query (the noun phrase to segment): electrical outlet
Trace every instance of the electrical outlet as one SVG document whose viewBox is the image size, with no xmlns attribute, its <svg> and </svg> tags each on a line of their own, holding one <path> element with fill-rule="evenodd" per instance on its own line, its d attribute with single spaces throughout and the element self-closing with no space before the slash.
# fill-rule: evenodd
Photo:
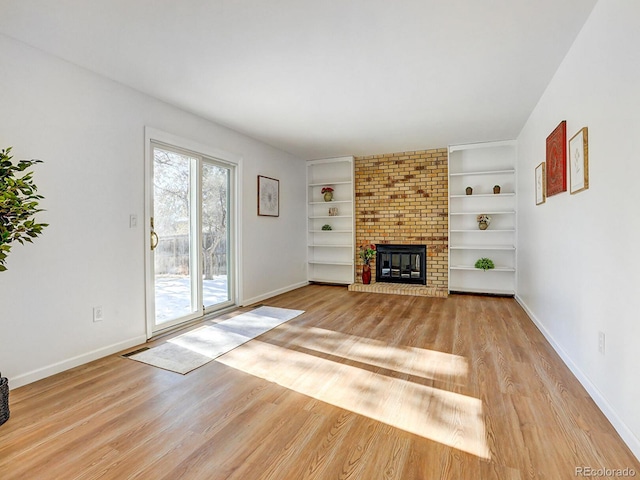
<svg viewBox="0 0 640 480">
<path fill-rule="evenodd" d="M 130 214 L 130 228 L 134 228 L 137 227 L 137 221 L 138 223 L 137 215 L 135 214 Z"/>
<path fill-rule="evenodd" d="M 600 354 L 604 355 L 605 353 L 605 333 L 599 330 L 598 335 L 598 350 Z"/>
<path fill-rule="evenodd" d="M 103 320 L 103 310 L 102 306 L 97 306 L 93 307 L 93 321 L 95 322 L 99 322 Z"/>
</svg>

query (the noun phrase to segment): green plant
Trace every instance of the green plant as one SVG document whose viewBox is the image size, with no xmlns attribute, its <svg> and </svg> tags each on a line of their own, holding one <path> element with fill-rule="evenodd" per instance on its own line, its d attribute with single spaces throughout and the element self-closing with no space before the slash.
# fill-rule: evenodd
<svg viewBox="0 0 640 480">
<path fill-rule="evenodd" d="M 365 265 L 369 265 L 371 259 L 376 256 L 376 245 L 369 243 L 365 243 L 360 246 L 359 256 L 363 261 Z"/>
<path fill-rule="evenodd" d="M 19 175 L 37 163 L 42 163 L 42 160 L 21 160 L 16 164 L 12 163 L 11 147 L 0 151 L 0 271 L 6 271 L 6 258 L 12 246 L 12 242 L 16 241 L 22 244 L 26 242 L 32 243 L 32 239 L 40 235 L 42 231 L 48 224 L 35 222 L 34 215 L 43 210 L 38 208 L 39 202 L 44 197 L 36 193 L 37 187 L 32 178 L 33 172 L 28 172 L 21 176 Z"/>
<path fill-rule="evenodd" d="M 322 230 L 324 231 L 328 231 L 332 230 L 332 229 L 331 225 L 327 224 L 326 224 L 322 226 Z"/>
<path fill-rule="evenodd" d="M 475 268 L 486 270 L 495 268 L 495 266 L 492 260 L 488 258 L 484 257 L 479 259 L 478 259 L 475 264 Z"/>
</svg>

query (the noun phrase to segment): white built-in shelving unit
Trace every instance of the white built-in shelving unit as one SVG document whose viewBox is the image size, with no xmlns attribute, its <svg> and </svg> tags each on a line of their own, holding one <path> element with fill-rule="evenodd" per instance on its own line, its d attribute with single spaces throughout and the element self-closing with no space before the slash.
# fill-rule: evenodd
<svg viewBox="0 0 640 480">
<path fill-rule="evenodd" d="M 352 284 L 354 279 L 354 165 L 353 156 L 307 161 L 308 256 L 308 281 L 341 284 Z M 333 200 L 329 202 L 324 201 L 322 191 L 323 187 L 333 187 Z M 329 208 L 338 208 L 338 215 L 329 215 Z M 323 225 L 330 225 L 332 230 L 322 230 Z"/>
<path fill-rule="evenodd" d="M 516 241 L 516 206 L 516 169 L 517 149 L 515 140 L 474 144 L 449 146 L 449 291 L 511 295 L 515 295 Z M 491 258 L 497 268 L 486 271 L 474 268 L 476 260 L 483 257 Z M 480 230 L 476 219 L 479 214 L 491 215 L 491 221 L 487 230 Z M 501 185 L 500 194 L 493 194 L 493 185 Z M 474 193 L 466 195 L 466 187 L 472 187 Z"/>
</svg>

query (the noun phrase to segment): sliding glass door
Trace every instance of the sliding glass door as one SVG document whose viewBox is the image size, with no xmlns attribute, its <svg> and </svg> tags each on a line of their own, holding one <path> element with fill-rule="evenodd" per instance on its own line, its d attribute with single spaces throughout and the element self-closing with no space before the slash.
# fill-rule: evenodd
<svg viewBox="0 0 640 480">
<path fill-rule="evenodd" d="M 205 311 L 215 310 L 217 305 L 226 304 L 231 300 L 229 268 L 231 264 L 229 253 L 230 240 L 228 227 L 230 206 L 229 202 L 230 180 L 230 169 L 208 161 L 204 161 L 202 167 L 202 201 L 201 244 L 202 259 L 203 305 Z"/>
<path fill-rule="evenodd" d="M 150 298 L 147 303 L 152 333 L 156 333 L 202 316 L 206 313 L 233 305 L 233 260 L 231 253 L 230 224 L 233 220 L 232 209 L 232 181 L 235 170 L 233 166 L 217 160 L 165 145 L 151 142 L 151 190 L 149 223 L 150 229 L 150 252 L 147 293 Z"/>
</svg>

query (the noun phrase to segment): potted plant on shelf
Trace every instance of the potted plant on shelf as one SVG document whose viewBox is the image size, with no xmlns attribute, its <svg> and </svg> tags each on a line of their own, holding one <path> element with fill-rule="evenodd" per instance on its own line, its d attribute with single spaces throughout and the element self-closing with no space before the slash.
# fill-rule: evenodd
<svg viewBox="0 0 640 480">
<path fill-rule="evenodd" d="M 321 227 L 321 229 L 324 231 L 328 231 L 332 230 L 332 229 L 331 225 L 327 224 L 326 224 Z"/>
<path fill-rule="evenodd" d="M 363 261 L 362 280 L 363 284 L 370 284 L 371 278 L 370 262 L 372 258 L 374 258 L 376 254 L 376 245 L 369 243 L 365 243 L 360 246 L 359 256 Z"/>
<path fill-rule="evenodd" d="M 480 269 L 487 271 L 488 269 L 492 269 L 496 268 L 492 260 L 488 258 L 484 257 L 479 259 L 478 259 L 475 264 L 475 268 Z"/>
<path fill-rule="evenodd" d="M 326 186 L 322 188 L 321 192 L 323 195 L 324 201 L 327 202 L 332 201 L 333 197 L 333 193 L 334 189 L 330 186 Z"/>
<path fill-rule="evenodd" d="M 486 230 L 488 227 L 491 221 L 491 217 L 489 215 L 485 214 L 481 214 L 477 216 L 477 220 L 479 228 L 482 230 Z"/>
</svg>

